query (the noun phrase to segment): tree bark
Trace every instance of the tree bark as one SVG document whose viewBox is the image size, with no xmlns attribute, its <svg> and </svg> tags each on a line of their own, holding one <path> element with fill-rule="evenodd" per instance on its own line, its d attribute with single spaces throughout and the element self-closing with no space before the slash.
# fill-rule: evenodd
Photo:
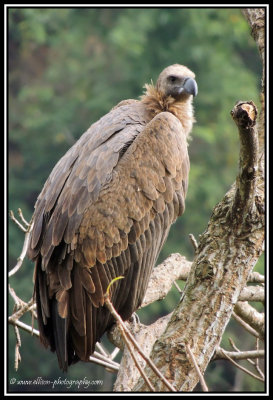
<svg viewBox="0 0 273 400">
<path fill-rule="evenodd" d="M 264 113 L 265 103 L 265 93 L 264 89 L 265 81 L 265 31 L 265 8 L 246 8 L 241 10 L 242 11 L 248 22 L 251 28 L 251 33 L 253 37 L 257 44 L 260 55 L 262 61 L 262 65 L 261 90 L 260 97 L 261 107 L 258 124 L 259 147 L 262 153 L 264 146 L 264 129 L 265 117 Z"/>
</svg>

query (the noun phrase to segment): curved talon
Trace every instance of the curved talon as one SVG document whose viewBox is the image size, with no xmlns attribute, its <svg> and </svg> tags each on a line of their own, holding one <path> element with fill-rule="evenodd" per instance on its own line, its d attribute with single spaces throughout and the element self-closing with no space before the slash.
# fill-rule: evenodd
<svg viewBox="0 0 273 400">
<path fill-rule="evenodd" d="M 128 321 L 133 324 L 136 325 L 136 324 L 140 324 L 140 319 L 137 313 L 135 311 L 131 316 Z"/>
</svg>

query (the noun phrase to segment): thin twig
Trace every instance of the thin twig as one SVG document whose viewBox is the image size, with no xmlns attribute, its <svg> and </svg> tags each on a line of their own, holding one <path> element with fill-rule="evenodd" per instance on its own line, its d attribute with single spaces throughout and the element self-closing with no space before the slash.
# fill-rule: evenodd
<svg viewBox="0 0 273 400">
<path fill-rule="evenodd" d="M 32 299 L 27 303 L 22 304 L 18 310 L 9 317 L 9 321 L 12 320 L 17 320 L 24 314 L 29 311 L 32 311 L 33 307 L 34 309 L 35 304 L 33 302 L 35 301 Z"/>
<path fill-rule="evenodd" d="M 27 232 L 27 228 L 26 228 L 16 219 L 12 210 L 10 210 L 9 214 L 11 219 L 20 229 L 21 230 L 25 233 Z"/>
<path fill-rule="evenodd" d="M 121 318 L 114 308 L 109 298 L 109 294 L 105 294 L 105 303 L 111 313 L 115 318 L 119 325 L 121 329 L 120 329 L 122 336 L 124 332 L 124 337 L 127 336 L 130 341 L 131 341 L 136 349 L 153 371 L 171 391 L 176 392 L 176 391 L 173 387 L 166 379 L 157 368 L 154 364 L 142 351 L 132 335 L 128 329 L 125 325 Z M 144 377 L 143 377 L 145 381 L 146 381 Z"/>
<path fill-rule="evenodd" d="M 119 323 L 119 326 L 122 336 L 124 340 L 133 359 L 136 366 L 144 380 L 147 385 L 152 392 L 155 392 L 155 388 L 154 387 L 145 373 L 145 372 L 141 366 L 135 355 L 133 347 L 129 340 L 127 340 L 127 337 L 125 331 L 121 325 Z"/>
<path fill-rule="evenodd" d="M 259 363 L 259 358 L 257 357 L 255 361 L 255 367 L 260 376 L 264 379 L 264 377 L 265 379 L 264 374 L 260 368 Z M 259 338 L 256 338 L 256 349 L 259 350 Z"/>
<path fill-rule="evenodd" d="M 198 244 L 196 239 L 195 238 L 193 234 L 189 234 L 189 237 L 192 244 L 195 252 L 196 252 L 198 248 Z"/>
<path fill-rule="evenodd" d="M 201 372 L 194 356 L 189 345 L 187 343 L 186 348 L 186 349 L 192 362 L 194 365 L 194 366 L 199 378 L 201 386 L 204 392 L 208 392 L 208 388 L 205 381 L 203 376 Z"/>
<path fill-rule="evenodd" d="M 21 208 L 18 208 L 18 214 L 24 224 L 25 224 L 27 228 L 30 226 L 30 223 L 26 221 L 23 215 Z"/>
<path fill-rule="evenodd" d="M 98 349 L 101 354 L 108 358 L 110 354 L 109 353 L 106 349 L 104 349 L 103 345 L 101 343 L 97 342 L 95 346 L 96 346 L 97 350 Z"/>
<path fill-rule="evenodd" d="M 264 337 L 265 330 L 264 323 L 264 313 L 259 312 L 247 302 L 238 301 L 235 306 L 234 308 L 234 312 L 240 317 L 248 324 L 259 333 L 259 337 L 262 338 Z"/>
<path fill-rule="evenodd" d="M 115 347 L 115 348 L 111 354 L 110 356 L 111 360 L 115 360 L 114 359 L 120 351 L 121 350 L 117 347 Z"/>
<path fill-rule="evenodd" d="M 233 340 L 231 340 L 233 339 L 229 337 L 228 339 L 231 345 L 235 351 L 239 353 L 241 352 L 240 349 L 238 349 Z M 255 362 L 249 358 L 247 360 L 250 364 L 255 365 Z"/>
<path fill-rule="evenodd" d="M 265 355 L 264 350 L 241 351 L 233 351 L 235 352 L 227 351 L 225 350 L 220 347 L 218 347 L 215 352 L 213 359 L 214 360 L 223 359 L 227 357 L 225 356 L 228 356 L 234 360 L 246 360 L 252 358 L 254 359 L 259 358 L 264 358 Z"/>
<path fill-rule="evenodd" d="M 8 321 L 13 325 L 15 325 L 27 332 L 32 334 L 33 335 L 37 337 L 41 336 L 40 335 L 39 331 L 26 324 L 19 320 L 12 320 L 12 319 Z"/>
<path fill-rule="evenodd" d="M 96 350 L 93 354 L 93 356 L 98 358 L 104 361 L 111 363 L 111 364 L 117 366 L 115 367 L 119 367 L 119 363 L 116 362 L 110 359 L 110 354 L 109 356 L 105 356 L 100 353 L 99 354 Z"/>
<path fill-rule="evenodd" d="M 176 281 L 174 281 L 173 284 L 176 288 L 179 293 L 182 294 L 183 293 L 183 289 L 182 291 Z"/>
<path fill-rule="evenodd" d="M 14 330 L 16 339 L 15 352 L 15 358 L 14 367 L 17 372 L 19 365 L 19 364 L 21 360 L 20 350 L 21 344 L 21 340 L 19 330 L 17 326 L 15 324 L 14 326 Z"/>
<path fill-rule="evenodd" d="M 264 379 L 256 375 L 247 369 L 243 367 L 232 359 L 226 352 L 225 350 L 221 349 L 222 352 L 227 359 L 238 368 L 240 369 L 251 376 L 260 381 L 264 382 Z"/>
<path fill-rule="evenodd" d="M 32 230 L 33 226 L 33 224 L 30 224 L 27 230 L 24 230 L 25 234 L 25 237 L 23 247 L 20 255 L 17 260 L 17 262 L 14 268 L 10 271 L 9 272 L 8 277 L 10 277 L 16 273 L 20 268 L 26 255 L 30 239 L 30 234 Z M 14 220 L 18 221 L 14 218 Z M 18 223 L 19 225 L 21 224 L 19 223 Z"/>
<path fill-rule="evenodd" d="M 120 332 L 125 343 L 134 361 L 136 366 L 144 380 L 150 389 L 151 391 L 155 392 L 155 388 L 153 386 L 150 382 L 144 371 L 135 357 L 135 355 L 133 349 L 129 340 L 128 339 L 128 334 L 127 329 L 125 325 L 119 315 L 115 310 L 109 298 L 109 297 L 108 290 L 105 296 L 105 302 L 108 308 L 111 313 L 115 318 L 117 322 Z"/>
<path fill-rule="evenodd" d="M 96 357 L 92 356 L 90 356 L 89 359 L 90 362 L 103 366 L 109 370 L 114 371 L 112 372 L 117 372 L 119 369 L 119 365 L 116 365 L 109 361 L 102 360 Z"/>
<path fill-rule="evenodd" d="M 259 333 L 248 324 L 233 311 L 232 313 L 232 317 L 243 327 L 251 334 L 256 337 L 258 338 L 260 337 Z"/>
<path fill-rule="evenodd" d="M 9 285 L 8 286 L 9 292 L 13 299 L 17 308 L 22 307 L 20 306 L 27 304 L 19 298 L 16 294 L 13 288 Z"/>
<path fill-rule="evenodd" d="M 230 336 L 228 339 L 230 343 L 230 344 L 233 348 L 235 351 L 240 352 L 240 350 L 235 344 L 232 338 Z"/>
</svg>

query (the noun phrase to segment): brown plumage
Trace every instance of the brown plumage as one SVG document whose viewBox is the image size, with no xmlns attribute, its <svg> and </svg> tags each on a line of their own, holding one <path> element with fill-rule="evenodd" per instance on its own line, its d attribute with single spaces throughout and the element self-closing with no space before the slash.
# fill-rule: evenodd
<svg viewBox="0 0 273 400">
<path fill-rule="evenodd" d="M 35 261 L 35 294 L 41 342 L 47 347 L 56 352 L 61 370 L 67 370 L 68 365 L 79 360 L 87 361 L 90 355 L 94 352 L 95 344 L 114 321 L 104 303 L 104 295 L 109 282 L 118 275 L 126 277 L 114 283 L 111 289 L 111 299 L 114 306 L 125 321 L 141 305 L 152 269 L 168 234 L 170 226 L 183 211 L 188 183 L 189 163 L 187 148 L 187 138 L 193 125 L 192 96 L 197 94 L 197 86 L 192 72 L 186 67 L 176 64 L 163 69 L 155 86 L 146 84 L 146 93 L 138 100 L 124 100 L 90 127 L 56 165 L 45 184 L 35 206 L 32 234 L 28 251 L 29 257 Z"/>
</svg>

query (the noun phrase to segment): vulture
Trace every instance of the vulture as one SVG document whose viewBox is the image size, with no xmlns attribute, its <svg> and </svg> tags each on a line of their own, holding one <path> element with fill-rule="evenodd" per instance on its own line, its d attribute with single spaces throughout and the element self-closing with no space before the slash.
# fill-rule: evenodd
<svg viewBox="0 0 273 400">
<path fill-rule="evenodd" d="M 95 349 L 95 345 L 115 321 L 104 303 L 106 289 L 113 279 L 121 276 L 125 278 L 115 281 L 110 288 L 111 302 L 123 320 L 127 320 L 140 306 L 145 294 L 150 276 L 160 251 L 167 237 L 171 225 L 184 211 L 188 184 L 189 164 L 187 139 L 191 131 L 194 120 L 192 100 L 197 93 L 197 86 L 194 73 L 184 65 L 174 64 L 166 68 L 161 72 L 155 85 L 146 83 L 144 93 L 139 100 L 123 100 L 90 127 L 59 161 L 50 174 L 36 202 L 32 220 L 33 224 L 28 250 L 28 257 L 35 262 L 34 279 L 34 295 L 37 305 L 37 315 L 41 341 L 44 346 L 56 353 L 61 371 L 66 371 L 69 365 L 78 361 L 88 361 Z"/>
</svg>

